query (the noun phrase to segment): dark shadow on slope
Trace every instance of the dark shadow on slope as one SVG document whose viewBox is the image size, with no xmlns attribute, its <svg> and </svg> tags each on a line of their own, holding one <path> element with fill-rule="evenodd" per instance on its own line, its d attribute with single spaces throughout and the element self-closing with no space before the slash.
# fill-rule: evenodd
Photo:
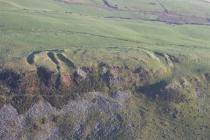
<svg viewBox="0 0 210 140">
<path fill-rule="evenodd" d="M 61 82 L 61 77 L 60 73 L 59 73 L 56 79 L 55 84 L 55 88 L 58 89 L 60 88 Z"/>
<path fill-rule="evenodd" d="M 39 97 L 37 96 L 25 95 L 21 95 L 19 96 L 15 96 L 11 99 L 11 103 L 14 108 L 16 109 L 19 114 L 22 114 L 29 110 L 33 105 L 35 103 L 39 100 Z"/>
<path fill-rule="evenodd" d="M 42 83 L 46 86 L 50 86 L 49 85 L 51 78 L 52 75 L 50 71 L 43 67 L 38 67 L 37 70 L 37 74 L 39 78 L 41 83 Z"/>
<path fill-rule="evenodd" d="M 0 71 L 0 81 L 2 81 L 4 83 L 10 88 L 14 90 L 14 89 L 18 89 L 18 87 L 20 83 L 21 78 L 20 74 L 17 73 L 11 70 L 2 70 L 4 71 Z"/>
<path fill-rule="evenodd" d="M 59 65 L 59 63 L 54 54 L 55 53 L 49 52 L 47 54 L 51 61 L 53 61 L 53 63 L 56 63 L 54 64 Z"/>
<path fill-rule="evenodd" d="M 168 56 L 173 63 L 180 63 L 180 62 L 179 58 L 173 55 L 169 54 L 165 54 L 167 55 L 168 55 Z M 159 52 L 155 52 L 153 53 L 159 57 L 161 57 L 165 59 L 165 61 L 168 61 L 164 54 L 165 53 Z"/>
<path fill-rule="evenodd" d="M 34 59 L 35 55 L 41 53 L 41 51 L 36 51 L 32 52 L 32 53 L 28 55 L 27 60 L 28 63 L 32 65 L 33 63 L 34 65 Z"/>
<path fill-rule="evenodd" d="M 108 2 L 108 0 L 103 0 L 104 4 L 108 7 L 114 9 L 118 9 L 118 6 L 117 5 L 113 5 Z"/>
<path fill-rule="evenodd" d="M 158 96 L 162 94 L 162 91 L 167 84 L 167 82 L 163 80 L 159 82 L 151 85 L 147 85 L 142 87 L 140 87 L 136 90 L 142 93 L 147 97 L 151 99 L 154 99 Z"/>
<path fill-rule="evenodd" d="M 73 62 L 64 56 L 63 54 L 59 53 L 58 52 L 57 57 L 69 67 L 72 68 L 76 68 Z"/>
</svg>

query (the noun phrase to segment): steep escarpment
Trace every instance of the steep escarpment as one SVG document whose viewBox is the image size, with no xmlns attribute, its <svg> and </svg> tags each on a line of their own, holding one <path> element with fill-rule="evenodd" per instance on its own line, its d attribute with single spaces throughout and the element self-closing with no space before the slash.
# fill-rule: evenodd
<svg viewBox="0 0 210 140">
<path fill-rule="evenodd" d="M 151 139 L 156 138 L 160 139 L 169 138 L 186 138 L 184 133 L 195 134 L 189 136 L 193 139 L 199 134 L 203 133 L 208 134 L 209 128 L 209 120 L 205 116 L 209 113 L 207 104 L 209 100 L 207 93 L 202 93 L 202 95 L 197 95 L 196 92 L 198 91 L 197 87 L 193 87 L 196 82 L 198 77 L 194 77 L 192 83 L 183 83 L 183 79 L 172 81 L 166 85 L 161 85 L 160 89 L 154 98 L 149 95 L 147 90 L 139 92 L 136 94 L 130 91 L 116 91 L 109 94 L 102 92 L 88 92 L 84 93 L 79 96 L 66 99 L 65 104 L 59 107 L 55 107 L 55 103 L 64 102 L 64 100 L 59 100 L 60 96 L 56 94 L 53 105 L 52 101 L 41 95 L 30 95 L 14 96 L 11 102 L 7 101 L 3 106 L 2 104 L 0 111 L 1 131 L 4 132 L 1 139 L 23 139 L 29 137 L 33 139 L 86 139 L 129 139 L 142 138 Z M 201 135 L 201 138 L 210 137 L 207 135 Z M 199 88 L 204 89 L 205 85 Z M 14 131 L 11 136 L 10 131 Z M 148 132 L 152 132 L 149 136 Z"/>
<path fill-rule="evenodd" d="M 0 73 L 0 123 L 1 139 L 75 139 L 171 139 L 175 138 L 182 139 L 186 139 L 186 132 L 190 138 L 195 139 L 199 133 L 201 138 L 208 138 L 209 124 L 209 118 L 205 116 L 209 113 L 209 107 L 208 103 L 210 100 L 208 92 L 210 83 L 209 72 L 201 72 L 197 73 L 192 71 L 177 74 L 182 67 L 181 64 L 183 58 L 172 54 L 162 52 L 143 50 L 133 52 L 129 55 L 130 51 L 120 54 L 114 51 L 108 53 L 104 52 L 98 57 L 94 52 L 80 49 L 75 51 L 69 50 L 47 50 L 30 53 L 24 60 L 27 69 L 20 69 L 16 70 L 10 67 L 2 67 Z"/>
<path fill-rule="evenodd" d="M 18 71 L 6 69 L 2 68 L 0 75 L 0 81 L 8 88 L 13 90 L 14 94 L 26 94 L 33 93 L 50 94 L 65 93 L 62 91 L 79 93 L 97 91 L 102 91 L 109 92 L 113 90 L 123 90 L 134 89 L 138 87 L 151 84 L 159 81 L 169 77 L 172 71 L 173 63 L 171 59 L 166 55 L 168 54 L 163 55 L 163 61 L 159 58 L 150 52 L 143 53 L 145 57 L 150 58 L 146 61 L 150 61 L 153 63 L 152 65 L 148 64 L 142 60 L 136 62 L 136 66 L 132 67 L 125 63 L 119 64 L 112 64 L 108 62 L 100 60 L 96 60 L 97 62 L 92 65 L 87 64 L 87 65 L 78 63 L 73 61 L 63 50 L 48 50 L 44 51 L 38 51 L 30 53 L 26 58 L 26 62 L 29 68 L 34 68 L 30 71 Z M 120 60 L 121 58 L 117 58 Z"/>
</svg>

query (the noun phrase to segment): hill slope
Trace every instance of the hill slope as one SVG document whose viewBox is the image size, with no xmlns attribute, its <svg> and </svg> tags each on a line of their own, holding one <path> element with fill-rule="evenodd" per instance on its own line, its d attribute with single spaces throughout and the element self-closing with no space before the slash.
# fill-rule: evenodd
<svg viewBox="0 0 210 140">
<path fill-rule="evenodd" d="M 209 86 L 210 82 L 210 66 L 209 61 L 210 43 L 209 39 L 210 33 L 210 2 L 203 0 L 129 0 L 49 0 L 0 0 L 0 132 L 0 139 L 90 139 L 144 139 L 148 140 L 159 139 L 199 139 L 208 140 L 210 136 L 210 102 Z"/>
</svg>

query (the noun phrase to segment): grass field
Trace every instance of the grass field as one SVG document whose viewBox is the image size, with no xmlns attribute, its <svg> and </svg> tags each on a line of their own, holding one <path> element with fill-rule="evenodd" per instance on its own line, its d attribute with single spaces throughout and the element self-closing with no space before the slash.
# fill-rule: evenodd
<svg viewBox="0 0 210 140">
<path fill-rule="evenodd" d="M 206 140 L 210 139 L 209 130 L 210 97 L 209 92 L 210 52 L 210 1 L 206 0 L 91 0 L 0 0 L 0 69 L 8 69 L 24 73 L 37 71 L 38 75 L 48 75 L 49 71 L 38 71 L 44 67 L 60 76 L 66 85 L 70 85 L 71 81 L 66 80 L 65 76 L 76 71 L 76 68 L 85 66 L 95 69 L 94 72 L 106 71 L 106 64 L 115 67 L 109 71 L 114 76 L 124 77 L 125 83 L 118 83 L 112 87 L 110 83 L 106 88 L 102 88 L 103 92 L 107 92 L 104 96 L 108 96 L 107 98 L 112 101 L 110 94 L 114 91 L 129 88 L 133 93 L 130 100 L 126 102 L 127 108 L 118 112 L 125 119 L 123 123 L 129 126 L 133 124 L 133 128 L 128 131 L 124 131 L 127 127 L 121 131 L 126 133 L 120 133 L 118 138 L 145 139 L 149 140 L 158 139 L 185 139 Z M 87 121 L 87 127 L 83 138 L 92 130 L 91 121 L 95 123 L 97 119 L 107 120 L 99 115 L 91 114 L 90 121 Z M 32 91 L 36 89 L 35 83 L 37 76 L 25 75 L 29 77 L 26 81 L 32 83 Z M 86 87 L 86 91 L 92 92 L 92 88 L 85 81 L 79 89 L 80 93 Z M 52 105 L 63 104 L 59 99 L 46 98 Z M 8 102 L 15 105 L 20 103 L 11 101 L 13 96 L 2 94 Z M 101 76 L 93 73 L 92 78 L 97 80 L 95 84 L 101 88 L 101 81 L 97 81 Z M 94 95 L 84 95 L 85 100 L 89 100 Z M 79 81 L 87 75 L 80 71 L 80 77 Z M 6 80 L 6 84 L 14 86 L 16 83 Z M 42 79 L 46 85 L 51 86 L 49 80 Z M 18 108 L 19 112 L 24 113 L 28 109 Z M 67 118 L 69 123 L 74 121 L 73 117 Z M 134 91 L 134 86 L 139 87 L 139 92 Z M 0 70 L 0 83 L 3 76 Z M 160 89 L 164 84 L 164 92 Z M 140 76 L 138 80 L 138 74 L 143 77 L 143 82 Z M 0 89 L 7 89 L 3 85 Z M 101 71 L 99 65 L 103 65 Z M 61 116 L 61 123 L 64 116 Z M 165 101 L 165 93 L 167 96 Z M 42 93 L 37 94 L 42 96 Z M 29 103 L 26 103 L 26 108 Z"/>
<path fill-rule="evenodd" d="M 177 26 L 173 24 L 167 24 L 159 22 L 146 21 L 136 18 L 132 20 L 130 19 L 119 19 L 103 18 L 106 17 L 114 17 L 115 11 L 117 15 L 121 14 L 130 17 L 133 13 L 129 11 L 125 11 L 111 10 L 106 8 L 101 1 L 92 1 L 80 4 L 66 4 L 58 1 L 30 2 L 22 0 L 17 2 L 13 1 L 5 1 L 1 0 L 1 14 L 0 12 L 1 19 L 0 24 L 1 38 L 1 53 L 8 49 L 17 53 L 13 54 L 21 57 L 24 53 L 28 53 L 33 50 L 59 48 L 85 47 L 89 48 L 94 47 L 100 48 L 115 47 L 135 49 L 140 48 L 151 50 L 157 50 L 187 53 L 190 49 L 192 55 L 194 53 L 202 54 L 204 57 L 203 52 L 208 57 L 209 41 L 208 37 L 210 34 L 209 27 L 204 25 L 203 26 L 193 25 L 181 25 Z M 205 8 L 206 3 L 196 0 L 190 6 L 198 3 Z M 125 5 L 128 3 L 124 1 L 116 2 L 118 5 Z M 85 11 L 85 9 L 90 7 L 95 13 L 89 11 Z M 196 9 L 192 11 L 197 13 L 198 15 L 200 11 Z M 182 1 L 177 1 L 178 5 Z M 145 2 L 145 6 L 147 4 L 151 2 Z M 157 9 L 161 9 L 156 4 Z M 150 9 L 155 12 L 155 8 Z M 78 13 L 84 11 L 84 13 Z M 138 16 L 142 16 L 139 13 Z"/>
</svg>

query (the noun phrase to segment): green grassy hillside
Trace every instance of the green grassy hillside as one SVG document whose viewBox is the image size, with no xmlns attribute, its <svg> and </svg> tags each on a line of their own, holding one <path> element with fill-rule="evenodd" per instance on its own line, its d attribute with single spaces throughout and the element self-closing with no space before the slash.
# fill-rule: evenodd
<svg viewBox="0 0 210 140">
<path fill-rule="evenodd" d="M 144 8 L 155 2 L 135 1 L 130 3 L 131 10 L 126 10 L 110 9 L 101 1 L 78 2 L 82 4 L 64 3 L 60 1 L 56 1 L 50 0 L 42 2 L 38 1 L 5 1 L 1 0 L 1 11 L 0 15 L 1 19 L 0 23 L 1 47 L 2 57 L 7 57 L 5 55 L 16 57 L 22 57 L 35 50 L 43 50 L 57 48 L 65 49 L 68 48 L 80 47 L 91 48 L 103 48 L 114 47 L 134 49 L 140 48 L 148 50 L 154 50 L 175 53 L 180 53 L 192 55 L 197 54 L 201 57 L 208 57 L 209 41 L 208 37 L 210 34 L 208 25 L 201 25 L 203 26 L 189 24 L 176 26 L 175 24 L 165 24 L 164 22 L 152 21 L 142 21 L 141 12 L 138 13 L 138 16 L 133 19 L 107 18 L 104 17 L 116 17 L 120 15 L 130 18 L 134 15 L 133 10 L 136 7 L 145 11 L 141 8 L 142 4 L 145 4 Z M 195 2 L 190 1 L 188 6 L 193 6 L 185 10 L 191 9 L 199 15 L 200 10 L 194 9 L 194 5 L 198 3 L 204 10 L 208 3 L 201 1 L 195 0 Z M 180 0 L 175 3 L 167 1 L 163 3 L 174 5 L 181 9 Z M 115 3 L 121 7 L 124 7 L 129 2 L 122 1 L 116 1 Z M 152 14 L 156 12 L 156 8 L 148 9 L 145 10 L 152 11 Z M 155 4 L 157 9 L 161 7 Z M 92 10 L 84 10 L 91 7 Z M 175 12 L 172 7 L 170 11 Z M 183 13 L 181 10 L 177 14 Z M 113 15 L 116 13 L 117 16 Z"/>
<path fill-rule="evenodd" d="M 210 74 L 210 1 L 205 0 L 97 0 L 0 0 L 0 130 L 5 133 L 0 135 L 0 139 L 94 139 L 125 139 L 147 140 L 162 139 L 173 140 L 177 139 L 204 140 L 210 139 L 210 96 L 209 92 Z M 10 123 L 5 119 L 8 114 L 14 117 Z M 39 115 L 35 114 L 37 109 Z"/>
</svg>

